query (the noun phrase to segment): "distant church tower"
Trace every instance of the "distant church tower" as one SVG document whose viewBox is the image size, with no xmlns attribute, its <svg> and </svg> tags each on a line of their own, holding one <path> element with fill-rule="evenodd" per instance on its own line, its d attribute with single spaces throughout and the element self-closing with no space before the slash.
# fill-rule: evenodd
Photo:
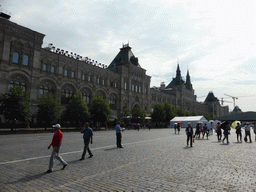
<svg viewBox="0 0 256 192">
<path fill-rule="evenodd" d="M 185 84 L 187 89 L 192 90 L 193 89 L 190 78 L 189 72 L 187 69 L 186 83 Z"/>
</svg>

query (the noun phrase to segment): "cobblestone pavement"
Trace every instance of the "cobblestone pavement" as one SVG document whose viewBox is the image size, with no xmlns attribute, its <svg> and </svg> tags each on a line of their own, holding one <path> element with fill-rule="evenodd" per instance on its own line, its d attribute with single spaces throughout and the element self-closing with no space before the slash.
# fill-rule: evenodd
<svg viewBox="0 0 256 192">
<path fill-rule="evenodd" d="M 83 161 L 79 161 L 83 147 L 82 135 L 79 133 L 64 132 L 63 144 L 60 153 L 64 160 L 69 163 L 65 170 L 61 170 L 62 166 L 58 161 L 55 161 L 53 173 L 45 174 L 45 172 L 48 168 L 49 159 L 51 152 L 47 147 L 51 141 L 53 133 L 34 134 L 4 135 L 0 135 L 0 191 L 192 191 L 256 191 L 256 162 L 255 158 L 256 150 L 256 144 L 253 138 L 253 143 L 237 143 L 235 131 L 233 129 L 230 136 L 230 144 L 218 143 L 215 134 L 210 136 L 208 140 L 204 139 L 196 140 L 192 148 L 186 146 L 186 137 L 184 128 L 179 135 L 174 133 L 173 129 L 157 129 L 145 130 L 141 129 L 140 131 L 130 130 L 124 131 L 122 141 L 124 149 L 117 149 L 115 145 L 115 131 L 106 131 L 94 132 L 94 143 L 90 146 L 94 155 L 93 158 L 87 158 Z M 251 137 L 255 138 L 253 132 Z"/>
</svg>

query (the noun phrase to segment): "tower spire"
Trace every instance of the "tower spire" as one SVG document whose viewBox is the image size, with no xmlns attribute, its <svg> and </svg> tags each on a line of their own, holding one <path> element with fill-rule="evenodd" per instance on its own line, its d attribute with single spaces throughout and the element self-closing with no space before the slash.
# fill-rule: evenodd
<svg viewBox="0 0 256 192">
<path fill-rule="evenodd" d="M 187 70 L 186 82 L 185 85 L 186 83 L 186 88 L 190 90 L 192 90 L 192 86 L 190 77 L 189 72 L 189 70 Z"/>
</svg>

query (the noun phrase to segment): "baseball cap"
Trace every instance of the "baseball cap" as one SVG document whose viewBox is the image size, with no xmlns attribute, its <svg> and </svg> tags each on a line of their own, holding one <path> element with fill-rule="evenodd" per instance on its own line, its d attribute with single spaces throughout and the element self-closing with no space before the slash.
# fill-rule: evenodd
<svg viewBox="0 0 256 192">
<path fill-rule="evenodd" d="M 61 125 L 60 124 L 56 124 L 54 125 L 53 126 L 53 127 L 60 128 L 61 128 Z"/>
</svg>

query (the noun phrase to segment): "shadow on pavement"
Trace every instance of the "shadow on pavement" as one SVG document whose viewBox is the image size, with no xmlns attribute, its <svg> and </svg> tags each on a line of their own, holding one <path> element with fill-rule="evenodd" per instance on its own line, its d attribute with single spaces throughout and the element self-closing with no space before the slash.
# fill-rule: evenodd
<svg viewBox="0 0 256 192">
<path fill-rule="evenodd" d="M 194 147 L 187 146 L 182 149 L 192 149 Z"/>
<path fill-rule="evenodd" d="M 119 148 L 115 147 L 114 148 L 106 149 L 103 150 L 105 151 L 109 151 L 114 150 Z"/>
<path fill-rule="evenodd" d="M 5 184 L 13 184 L 21 182 L 26 182 L 31 181 L 37 179 L 39 179 L 43 176 L 47 174 L 48 173 L 42 172 L 43 173 L 39 173 L 34 175 L 28 175 L 15 181 L 9 182 Z"/>
</svg>

